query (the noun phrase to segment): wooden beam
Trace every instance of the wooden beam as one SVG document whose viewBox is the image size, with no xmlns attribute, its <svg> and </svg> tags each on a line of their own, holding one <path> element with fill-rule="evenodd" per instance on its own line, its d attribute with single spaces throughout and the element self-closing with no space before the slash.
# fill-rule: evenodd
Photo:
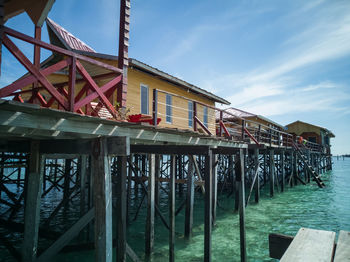
<svg viewBox="0 0 350 262">
<path fill-rule="evenodd" d="M 149 158 L 149 165 L 148 184 L 147 191 L 148 189 L 147 200 L 147 215 L 146 219 L 145 242 L 145 250 L 146 256 L 150 256 L 153 251 L 154 245 L 154 215 L 155 205 L 154 201 L 155 193 L 155 155 L 150 153 Z"/>
<path fill-rule="evenodd" d="M 204 261 L 209 262 L 211 261 L 211 251 L 212 241 L 211 237 L 212 231 L 212 193 L 211 195 L 212 189 L 212 156 L 211 151 L 209 154 L 205 156 L 205 164 L 204 168 L 205 172 L 205 193 L 206 191 L 205 198 L 204 219 L 205 222 L 204 227 Z"/>
<path fill-rule="evenodd" d="M 269 154 L 269 171 L 270 189 L 270 196 L 273 197 L 274 195 L 275 176 L 275 171 L 274 154 L 274 150 L 270 149 Z"/>
<path fill-rule="evenodd" d="M 243 262 L 247 261 L 246 248 L 246 243 L 245 222 L 245 184 L 244 179 L 245 175 L 244 164 L 244 154 L 243 150 L 239 150 L 241 151 L 235 155 L 235 164 L 236 184 L 238 185 L 239 195 L 239 211 L 240 233 L 240 252 L 241 262 Z"/>
<path fill-rule="evenodd" d="M 169 235 L 169 261 L 171 262 L 175 261 L 175 249 L 174 251 L 175 243 L 175 183 L 176 171 L 175 173 L 176 165 L 176 155 L 171 155 L 170 170 L 170 177 L 169 190 L 170 188 L 169 197 L 169 228 L 170 226 Z"/>
<path fill-rule="evenodd" d="M 92 156 L 92 164 L 94 187 L 93 187 L 95 214 L 95 245 L 96 249 L 95 256 L 96 261 L 107 262 L 112 262 L 112 192 L 111 183 L 110 162 L 107 153 L 107 139 L 103 137 L 95 139 L 95 143 L 91 149 L 93 153 Z"/>
<path fill-rule="evenodd" d="M 126 187 L 127 165 L 127 156 L 119 156 L 117 160 L 117 169 L 118 167 L 117 179 L 118 180 L 117 187 L 117 235 L 116 233 L 117 239 L 117 256 L 116 261 L 121 262 L 126 261 L 126 203 L 127 199 L 126 198 L 127 194 L 126 193 Z"/>
<path fill-rule="evenodd" d="M 260 185 L 259 168 L 259 149 L 254 149 L 254 166 L 258 173 L 257 174 L 256 180 L 254 185 L 255 189 L 255 202 L 258 203 L 260 198 Z"/>
<path fill-rule="evenodd" d="M 49 248 L 44 251 L 36 261 L 37 262 L 42 262 L 51 261 L 53 257 L 54 256 L 68 244 L 73 238 L 77 236 L 82 229 L 94 218 L 94 212 L 95 212 L 94 208 L 92 208 L 83 216 L 76 222 L 73 225 L 70 229 L 69 229 L 52 244 Z"/>
<path fill-rule="evenodd" d="M 282 179 L 281 188 L 281 192 L 283 192 L 285 187 L 285 152 L 283 151 L 281 151 L 280 155 L 281 173 Z"/>
<path fill-rule="evenodd" d="M 38 246 L 38 235 L 40 219 L 40 210 L 41 194 L 43 177 L 44 159 L 40 157 L 39 152 L 39 141 L 31 141 L 31 148 L 29 158 L 29 169 L 27 181 L 26 199 L 25 203 L 24 226 L 24 237 L 22 249 L 22 258 L 26 261 L 36 261 L 37 250 Z"/>
<path fill-rule="evenodd" d="M 193 219 L 193 215 L 194 195 L 194 166 L 193 161 L 190 160 L 191 156 L 189 156 L 187 175 L 187 187 L 186 200 L 185 221 L 185 238 L 190 238 L 192 233 Z"/>
</svg>

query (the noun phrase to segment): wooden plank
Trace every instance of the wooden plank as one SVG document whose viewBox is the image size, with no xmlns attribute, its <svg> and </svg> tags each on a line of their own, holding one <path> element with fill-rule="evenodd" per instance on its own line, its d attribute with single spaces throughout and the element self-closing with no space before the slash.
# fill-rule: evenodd
<svg viewBox="0 0 350 262">
<path fill-rule="evenodd" d="M 118 183 L 117 184 L 117 232 L 117 257 L 116 261 L 122 261 L 120 262 L 126 261 L 126 203 L 127 199 L 126 198 L 127 194 L 126 189 L 127 164 L 127 156 L 119 156 L 117 160 L 117 169 L 118 167 L 117 179 Z"/>
<path fill-rule="evenodd" d="M 270 234 L 269 235 L 269 255 L 271 258 L 280 259 L 286 251 L 289 246 L 295 237 L 286 235 L 272 233 Z"/>
<path fill-rule="evenodd" d="M 36 261 L 37 262 L 42 262 L 51 261 L 54 255 L 55 255 L 75 237 L 79 234 L 79 233 L 94 217 L 94 212 L 95 212 L 94 208 L 92 208 L 82 217 L 69 229 L 58 239 L 46 250 L 44 251 Z"/>
<path fill-rule="evenodd" d="M 294 239 L 283 256 L 280 261 L 283 262 L 296 262 L 301 261 L 316 262 L 330 262 L 332 259 L 336 233 L 335 232 L 329 231 L 317 230 L 305 228 L 301 228 L 298 232 Z"/>
<path fill-rule="evenodd" d="M 146 256 L 148 256 L 153 252 L 154 244 L 154 220 L 155 204 L 154 200 L 155 196 L 155 156 L 156 155 L 153 154 L 149 155 L 149 168 L 147 194 L 147 213 L 146 220 L 145 241 L 145 250 Z"/>
<path fill-rule="evenodd" d="M 334 259 L 334 262 L 341 262 L 350 261 L 350 232 L 344 231 L 342 229 L 339 233 L 339 234 L 336 251 Z"/>
<path fill-rule="evenodd" d="M 112 262 L 112 190 L 111 183 L 110 162 L 107 153 L 107 139 L 103 137 L 96 139 L 94 144 L 91 149 L 93 153 L 92 156 L 93 184 L 94 203 L 95 211 L 95 245 L 96 249 L 95 256 L 95 261 L 108 262 Z"/>
<path fill-rule="evenodd" d="M 44 165 L 44 159 L 40 157 L 39 152 L 39 147 L 40 145 L 38 141 L 31 141 L 31 150 L 29 158 L 29 169 L 27 181 L 26 198 L 25 204 L 24 233 L 24 237 L 22 249 L 22 257 L 27 261 L 35 261 L 36 259 L 38 243 L 38 235 L 40 219 L 40 207 Z"/>
<path fill-rule="evenodd" d="M 175 172 L 176 166 L 176 155 L 171 155 L 170 171 L 169 196 L 169 228 L 170 226 L 169 235 L 169 261 L 171 262 L 175 261 L 175 249 L 174 251 L 175 243 L 175 184 L 176 170 Z"/>
<path fill-rule="evenodd" d="M 193 220 L 193 216 L 194 196 L 194 178 L 193 161 L 188 160 L 188 168 L 187 173 L 188 171 L 187 180 L 187 189 L 186 200 L 185 221 L 185 238 L 190 238 L 192 233 Z"/>
<path fill-rule="evenodd" d="M 205 156 L 205 164 L 204 168 L 205 172 L 205 192 L 207 192 L 205 195 L 204 222 L 205 220 L 204 229 L 204 261 L 208 262 L 211 261 L 211 251 L 212 241 L 211 237 L 212 231 L 212 193 L 211 195 L 212 189 L 212 154 L 210 153 L 209 155 Z"/>
</svg>

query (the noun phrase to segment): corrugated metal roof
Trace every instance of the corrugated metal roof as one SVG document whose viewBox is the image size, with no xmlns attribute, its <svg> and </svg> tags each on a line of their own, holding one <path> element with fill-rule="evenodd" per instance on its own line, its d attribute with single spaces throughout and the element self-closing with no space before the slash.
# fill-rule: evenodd
<svg viewBox="0 0 350 262">
<path fill-rule="evenodd" d="M 116 60 L 119 58 L 116 56 L 98 53 L 82 41 L 52 20 L 47 17 L 47 23 L 49 28 L 54 34 L 57 39 L 61 43 L 52 43 L 57 45 L 61 44 L 68 49 L 72 50 L 84 55 L 89 56 L 110 60 Z M 160 78 L 164 80 L 175 84 L 181 87 L 204 96 L 219 103 L 229 105 L 230 102 L 197 86 L 196 86 L 176 77 L 173 76 L 158 69 L 133 58 L 129 58 L 129 66 L 137 68 L 149 73 L 156 75 Z M 55 42 L 51 35 L 50 36 L 50 41 Z M 94 69 L 91 68 L 91 71 L 94 72 Z M 94 68 L 94 65 L 90 66 Z"/>
<path fill-rule="evenodd" d="M 65 44 L 66 48 L 68 44 L 69 49 L 82 51 L 93 52 L 95 53 L 96 51 L 81 40 L 76 37 L 65 29 L 59 25 L 49 18 L 47 18 L 46 21 L 49 27 L 54 31 L 55 31 L 57 37 L 62 38 L 59 40 L 63 40 L 63 44 Z"/>
</svg>

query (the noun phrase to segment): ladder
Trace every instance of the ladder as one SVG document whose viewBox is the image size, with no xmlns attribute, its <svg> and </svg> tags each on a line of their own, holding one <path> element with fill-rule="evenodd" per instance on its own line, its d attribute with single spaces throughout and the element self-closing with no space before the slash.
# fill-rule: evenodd
<svg viewBox="0 0 350 262">
<path fill-rule="evenodd" d="M 292 143 L 294 150 L 295 150 L 302 161 L 310 174 L 311 174 L 314 179 L 315 182 L 316 180 L 317 185 L 321 188 L 325 187 L 325 185 L 323 181 L 322 181 L 320 177 L 309 162 L 309 161 L 307 158 L 300 149 L 293 141 Z"/>
</svg>

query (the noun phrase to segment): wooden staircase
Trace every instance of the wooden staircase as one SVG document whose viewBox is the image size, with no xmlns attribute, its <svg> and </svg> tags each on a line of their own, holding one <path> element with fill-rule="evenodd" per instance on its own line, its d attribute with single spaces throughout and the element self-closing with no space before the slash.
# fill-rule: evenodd
<svg viewBox="0 0 350 262">
<path fill-rule="evenodd" d="M 310 174 L 312 175 L 313 179 L 317 184 L 320 188 L 326 187 L 323 181 L 321 179 L 319 175 L 312 166 L 307 158 L 297 145 L 293 142 L 292 144 L 294 149 L 298 155 L 299 157 L 302 161 Z"/>
</svg>

